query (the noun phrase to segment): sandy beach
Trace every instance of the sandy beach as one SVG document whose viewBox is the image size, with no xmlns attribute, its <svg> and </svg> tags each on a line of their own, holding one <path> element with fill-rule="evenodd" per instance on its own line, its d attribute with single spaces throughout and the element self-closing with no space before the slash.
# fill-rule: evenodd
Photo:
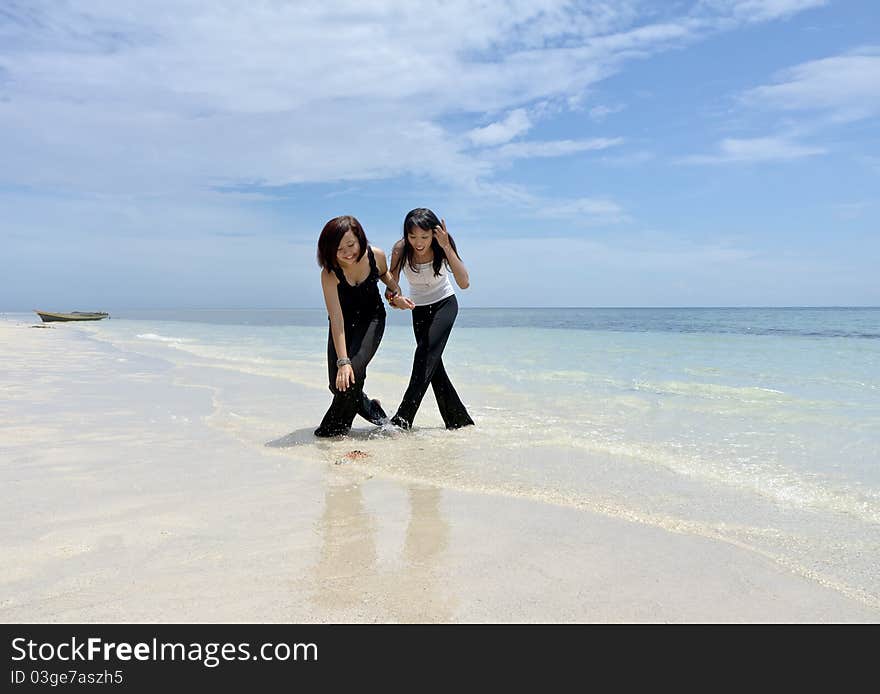
<svg viewBox="0 0 880 694">
<path fill-rule="evenodd" d="M 152 355 L 123 351 L 67 324 L 40 330 L 20 322 L 0 321 L 0 481 L 3 491 L 0 542 L 0 619 L 8 622 L 877 622 L 880 609 L 795 572 L 748 548 L 570 506 L 410 481 L 371 466 L 384 443 L 352 438 L 304 456 L 307 422 L 292 416 L 288 428 L 250 426 L 242 415 L 243 436 L 218 423 L 217 383 L 224 381 L 223 392 L 260 393 L 271 387 L 262 377 L 203 366 L 179 366 Z M 318 390 L 307 400 L 290 384 L 291 410 L 327 400 Z"/>
</svg>

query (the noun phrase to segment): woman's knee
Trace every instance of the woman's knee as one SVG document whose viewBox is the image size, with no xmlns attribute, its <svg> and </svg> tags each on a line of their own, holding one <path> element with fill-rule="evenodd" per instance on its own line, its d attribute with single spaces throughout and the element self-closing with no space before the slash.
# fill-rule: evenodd
<svg viewBox="0 0 880 694">
<path fill-rule="evenodd" d="M 355 383 L 351 385 L 344 391 L 338 389 L 334 383 L 329 384 L 329 389 L 333 395 L 345 398 L 355 398 L 360 397 L 360 393 L 362 392 L 364 385 L 364 379 L 356 380 Z"/>
</svg>

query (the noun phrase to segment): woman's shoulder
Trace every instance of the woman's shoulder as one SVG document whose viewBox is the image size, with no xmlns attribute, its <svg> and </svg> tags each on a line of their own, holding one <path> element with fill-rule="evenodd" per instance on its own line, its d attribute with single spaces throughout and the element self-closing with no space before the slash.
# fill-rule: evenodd
<svg viewBox="0 0 880 694">
<path fill-rule="evenodd" d="M 338 275 L 335 270 L 331 268 L 329 269 L 321 268 L 321 279 L 322 285 L 326 284 L 333 285 L 339 285 L 339 279 Z"/>
<path fill-rule="evenodd" d="M 399 239 L 392 248 L 392 254 L 396 254 L 402 252 L 405 243 L 405 239 Z"/>
<path fill-rule="evenodd" d="M 380 248 L 376 246 L 370 246 L 376 268 L 380 275 L 384 274 L 387 270 L 387 259 L 384 251 Z"/>
</svg>

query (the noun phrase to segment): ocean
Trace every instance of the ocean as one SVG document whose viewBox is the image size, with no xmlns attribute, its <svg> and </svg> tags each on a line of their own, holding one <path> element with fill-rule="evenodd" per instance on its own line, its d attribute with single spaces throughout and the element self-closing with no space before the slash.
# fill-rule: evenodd
<svg viewBox="0 0 880 694">
<path fill-rule="evenodd" d="M 583 309 L 461 309 L 443 361 L 477 426 L 447 433 L 429 390 L 410 433 L 360 422 L 345 440 L 321 441 L 310 436 L 330 402 L 326 365 L 327 317 L 322 309 L 119 311 L 100 323 L 54 325 L 106 343 L 109 358 L 147 360 L 173 371 L 180 384 L 212 388 L 214 407 L 210 425 L 285 459 L 327 465 L 343 462 L 346 451 L 363 450 L 369 457 L 347 464 L 376 474 L 483 494 L 501 494 L 594 511 L 636 522 L 734 544 L 871 606 L 880 607 L 880 308 Z M 407 384 L 414 343 L 408 312 L 390 311 L 384 341 L 369 369 L 366 390 L 392 414 Z M 35 317 L 6 313 L 4 319 L 33 322 Z"/>
</svg>

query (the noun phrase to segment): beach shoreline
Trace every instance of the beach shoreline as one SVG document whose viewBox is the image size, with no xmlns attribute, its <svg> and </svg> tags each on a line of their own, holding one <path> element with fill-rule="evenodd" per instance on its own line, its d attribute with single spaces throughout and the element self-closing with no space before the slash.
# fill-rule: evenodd
<svg viewBox="0 0 880 694">
<path fill-rule="evenodd" d="M 23 322 L 0 322 L 0 363 L 4 364 L 0 449 L 3 502 L 0 618 L 7 622 L 766 622 L 877 622 L 880 609 L 795 572 L 745 547 L 579 508 L 471 490 L 392 475 L 372 462 L 384 443 L 353 438 L 321 447 L 305 434 L 321 414 L 302 415 L 326 400 L 326 391 L 293 383 L 263 383 L 264 376 L 235 372 L 233 385 L 258 394 L 268 388 L 289 389 L 292 415 L 287 430 L 273 425 L 255 430 L 242 412 L 238 437 L 217 404 L 219 380 L 232 377 L 206 365 L 182 365 L 99 341 L 74 325 L 36 331 Z M 344 452 L 363 449 L 367 457 L 347 459 Z M 467 436 L 449 440 L 467 446 Z"/>
</svg>

